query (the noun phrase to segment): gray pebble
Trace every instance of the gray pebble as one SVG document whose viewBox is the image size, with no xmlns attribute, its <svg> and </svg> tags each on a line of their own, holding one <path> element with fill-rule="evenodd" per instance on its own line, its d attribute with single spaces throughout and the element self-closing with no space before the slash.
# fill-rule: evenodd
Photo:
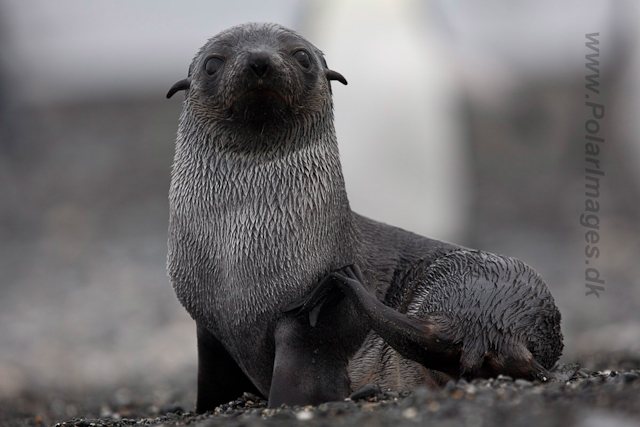
<svg viewBox="0 0 640 427">
<path fill-rule="evenodd" d="M 376 384 L 366 384 L 351 394 L 349 397 L 352 400 L 366 399 L 382 393 L 380 386 Z"/>
<path fill-rule="evenodd" d="M 516 379 L 515 381 L 515 385 L 519 387 L 529 387 L 533 385 L 534 384 L 530 381 L 523 379 Z"/>
</svg>

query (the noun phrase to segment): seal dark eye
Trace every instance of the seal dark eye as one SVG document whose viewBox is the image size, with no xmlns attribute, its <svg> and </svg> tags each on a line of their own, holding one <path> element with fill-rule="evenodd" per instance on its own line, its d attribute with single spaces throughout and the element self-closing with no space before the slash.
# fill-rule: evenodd
<svg viewBox="0 0 640 427">
<path fill-rule="evenodd" d="M 207 61 L 205 65 L 205 70 L 208 75 L 211 76 L 215 74 L 223 64 L 223 60 L 220 58 L 216 57 L 212 57 L 207 60 Z"/>
<path fill-rule="evenodd" d="M 294 53 L 293 56 L 300 64 L 303 68 L 309 68 L 311 64 L 310 58 L 308 54 L 308 53 L 303 50 L 299 50 Z"/>
</svg>

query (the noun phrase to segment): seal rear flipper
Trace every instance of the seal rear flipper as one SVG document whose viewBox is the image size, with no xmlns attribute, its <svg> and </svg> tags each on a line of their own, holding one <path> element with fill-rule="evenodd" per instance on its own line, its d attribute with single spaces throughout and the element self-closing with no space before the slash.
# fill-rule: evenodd
<svg viewBox="0 0 640 427">
<path fill-rule="evenodd" d="M 493 377 L 497 375 L 492 372 L 481 371 L 488 351 L 483 344 L 481 339 L 475 339 L 470 342 L 468 341 L 463 344 L 460 357 L 460 376 L 468 380 L 479 376 L 482 377 Z M 481 372 L 486 374 L 482 376 Z"/>
<path fill-rule="evenodd" d="M 559 329 L 559 313 L 541 277 L 527 265 L 515 259 L 478 251 L 462 249 L 442 255 L 414 277 L 418 290 L 414 295 L 407 311 L 413 316 L 420 317 L 442 312 L 452 316 L 449 329 L 457 341 L 462 343 L 460 362 L 461 375 L 466 378 L 481 377 L 493 377 L 502 374 L 518 378 L 534 379 L 545 375 L 547 368 L 553 365 L 559 356 L 562 345 L 562 336 Z"/>
<path fill-rule="evenodd" d="M 481 367 L 476 371 L 474 376 L 486 378 L 495 377 L 500 374 L 507 375 L 516 378 L 522 378 L 530 380 L 549 378 L 551 376 L 547 370 L 536 360 L 528 349 L 522 345 L 517 345 L 502 353 L 491 350 L 487 352 L 483 357 Z"/>
</svg>

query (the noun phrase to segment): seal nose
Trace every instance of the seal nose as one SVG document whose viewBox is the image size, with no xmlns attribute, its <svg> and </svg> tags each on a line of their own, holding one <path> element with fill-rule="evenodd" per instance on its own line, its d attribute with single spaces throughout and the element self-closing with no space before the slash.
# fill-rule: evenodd
<svg viewBox="0 0 640 427">
<path fill-rule="evenodd" d="M 270 65 L 270 59 L 268 54 L 264 52 L 258 52 L 249 54 L 248 61 L 249 65 L 257 76 L 261 77 L 267 72 Z"/>
</svg>

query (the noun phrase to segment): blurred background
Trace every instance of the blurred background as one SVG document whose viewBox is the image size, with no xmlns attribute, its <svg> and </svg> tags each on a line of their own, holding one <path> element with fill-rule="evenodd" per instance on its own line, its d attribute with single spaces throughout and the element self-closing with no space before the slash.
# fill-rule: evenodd
<svg viewBox="0 0 640 427">
<path fill-rule="evenodd" d="M 77 0 L 0 0 L 0 399 L 10 399 L 44 390 L 72 391 L 90 397 L 93 390 L 114 387 L 118 403 L 127 402 L 129 389 L 143 384 L 162 401 L 194 398 L 196 369 L 195 325 L 176 299 L 165 271 L 169 178 L 181 98 L 164 99 L 171 84 L 185 77 L 190 60 L 207 39 L 225 28 L 249 21 L 275 21 L 298 31 L 324 51 L 330 67 L 347 77 L 349 86 L 333 85 L 336 123 L 348 193 L 354 211 L 428 236 L 523 259 L 545 278 L 562 313 L 566 363 L 604 352 L 640 359 L 640 221 L 640 6 L 632 1 L 543 1 L 529 2 L 450 0 L 303 1 L 188 1 L 153 0 L 96 2 Z M 595 262 L 607 289 L 598 297 L 584 295 L 585 229 L 579 223 L 585 200 L 584 126 L 590 111 L 584 106 L 586 41 L 585 34 L 600 32 L 600 101 L 607 107 L 599 136 L 606 137 L 599 157 L 605 174 L 600 187 L 600 258 Z M 56 392 L 49 403 L 62 416 L 73 417 L 79 411 Z"/>
</svg>

